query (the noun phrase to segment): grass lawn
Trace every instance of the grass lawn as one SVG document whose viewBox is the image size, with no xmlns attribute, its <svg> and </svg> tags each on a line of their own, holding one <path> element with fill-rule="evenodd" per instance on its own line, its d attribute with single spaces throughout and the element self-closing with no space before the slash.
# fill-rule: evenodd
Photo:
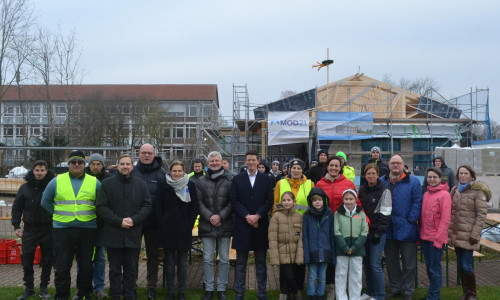
<svg viewBox="0 0 500 300">
<path fill-rule="evenodd" d="M 491 286 L 487 287 L 478 287 L 478 298 L 482 300 L 496 300 L 500 299 L 500 286 Z M 24 289 L 19 287 L 0 287 L 0 298 L 3 300 L 14 300 L 23 293 Z M 441 300 L 451 300 L 458 299 L 462 293 L 461 287 L 455 287 L 453 288 L 442 288 L 441 293 Z M 186 298 L 189 300 L 200 300 L 203 296 L 203 291 L 191 289 L 186 292 Z M 415 291 L 413 299 L 417 299 L 425 297 L 427 289 L 420 288 Z M 138 300 L 147 300 L 146 288 L 138 288 Z M 279 291 L 273 290 L 268 292 L 268 299 L 279 299 Z M 256 292 L 254 291 L 247 291 L 245 299 L 250 300 L 257 299 Z M 157 289 L 157 299 L 165 299 L 165 289 Z M 235 299 L 235 293 L 231 289 L 228 293 L 229 299 Z M 49 288 L 49 292 L 54 295 L 56 289 L 52 288 Z M 29 299 L 40 299 L 37 294 Z M 72 289 L 72 293 L 74 293 L 75 289 Z M 216 297 L 212 298 L 216 300 Z"/>
</svg>

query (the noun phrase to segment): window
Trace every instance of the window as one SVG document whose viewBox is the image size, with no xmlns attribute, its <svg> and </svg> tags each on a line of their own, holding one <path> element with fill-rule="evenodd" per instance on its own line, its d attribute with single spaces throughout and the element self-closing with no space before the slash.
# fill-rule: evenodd
<svg viewBox="0 0 500 300">
<path fill-rule="evenodd" d="M 67 111 L 66 106 L 63 104 L 57 104 L 55 107 L 55 114 L 58 115 L 65 115 Z"/>
<path fill-rule="evenodd" d="M 186 107 L 186 115 L 189 117 L 193 117 L 197 116 L 197 110 L 198 106 L 195 104 L 187 104 Z"/>
<path fill-rule="evenodd" d="M 172 137 L 171 132 L 171 128 L 164 128 L 163 131 L 163 137 L 167 138 L 171 138 Z"/>
<path fill-rule="evenodd" d="M 197 125 L 187 125 L 186 132 L 187 139 L 188 138 L 197 138 Z"/>
<path fill-rule="evenodd" d="M 14 132 L 14 130 L 13 126 L 6 126 L 8 125 L 4 126 L 4 136 L 7 137 L 12 137 Z"/>
<path fill-rule="evenodd" d="M 41 134 L 41 128 L 39 127 L 32 127 L 31 130 L 33 136 L 40 136 Z"/>
<path fill-rule="evenodd" d="M 432 139 L 413 139 L 413 151 L 434 151 L 436 147 L 447 147 L 451 146 L 451 141 L 445 138 L 436 138 Z M 421 176 L 425 176 L 425 170 L 432 166 L 432 155 L 413 155 L 413 171 L 415 175 Z"/>
<path fill-rule="evenodd" d="M 5 105 L 4 110 L 4 116 L 13 116 L 14 114 L 14 106 L 12 105 Z"/>
<path fill-rule="evenodd" d="M 17 137 L 21 137 L 25 136 L 25 128 L 23 127 L 16 127 L 15 130 L 15 134 Z"/>
<path fill-rule="evenodd" d="M 180 125 L 178 125 L 173 128 L 174 139 L 175 138 L 184 138 L 184 126 Z"/>
<path fill-rule="evenodd" d="M 172 150 L 172 158 L 175 159 L 182 159 L 184 156 L 183 152 L 183 148 L 181 147 L 173 147 Z"/>
<path fill-rule="evenodd" d="M 30 114 L 33 115 L 40 115 L 41 111 L 41 109 L 40 105 L 36 104 L 32 104 L 34 105 L 30 106 Z"/>
</svg>

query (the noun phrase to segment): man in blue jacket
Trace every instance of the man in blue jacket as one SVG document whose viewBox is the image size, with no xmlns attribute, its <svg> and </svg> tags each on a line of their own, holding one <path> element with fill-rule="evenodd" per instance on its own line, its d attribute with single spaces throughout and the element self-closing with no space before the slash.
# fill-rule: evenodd
<svg viewBox="0 0 500 300">
<path fill-rule="evenodd" d="M 396 298 L 402 295 L 404 300 L 411 300 L 414 290 L 414 285 L 416 273 L 416 242 L 419 237 L 417 223 L 420 218 L 422 202 L 422 191 L 420 182 L 416 177 L 405 172 L 403 159 L 398 155 L 394 155 L 390 160 L 389 164 L 390 172 L 381 178 L 390 190 L 392 195 L 392 211 L 391 220 L 387 230 L 385 249 L 385 254 L 388 274 L 391 287 L 391 293 L 387 298 Z M 400 255 L 403 265 L 403 267 L 400 266 Z"/>
</svg>

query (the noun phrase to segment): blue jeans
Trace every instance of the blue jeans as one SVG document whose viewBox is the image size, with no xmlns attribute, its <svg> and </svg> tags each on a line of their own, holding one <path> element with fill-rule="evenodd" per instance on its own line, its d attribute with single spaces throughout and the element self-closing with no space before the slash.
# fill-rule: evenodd
<svg viewBox="0 0 500 300">
<path fill-rule="evenodd" d="M 456 246 L 455 250 L 457 258 L 457 263 L 459 270 L 463 270 L 467 275 L 471 275 L 474 271 L 473 264 L 473 251 L 457 247 Z"/>
<path fill-rule="evenodd" d="M 430 283 L 426 300 L 436 300 L 440 299 L 440 290 L 442 283 L 442 269 L 441 262 L 443 254 L 444 246 L 440 249 L 433 246 L 433 242 L 422 240 L 421 242 L 421 246 L 424 257 L 427 270 L 427 273 Z"/>
<path fill-rule="evenodd" d="M 326 270 L 328 266 L 328 262 L 323 262 L 321 263 L 312 263 L 308 264 L 307 292 L 307 296 L 316 296 L 314 295 L 322 296 L 324 295 L 326 279 Z M 317 281 L 317 288 L 316 285 L 316 279 Z"/>
<path fill-rule="evenodd" d="M 105 269 L 106 263 L 105 252 L 105 248 L 103 247 L 96 247 L 94 257 L 94 268 L 93 275 L 94 287 L 94 291 L 97 291 L 104 290 L 105 286 L 104 284 L 105 280 Z"/>
<path fill-rule="evenodd" d="M 365 244 L 366 256 L 364 257 L 364 261 L 366 281 L 366 288 L 365 293 L 369 295 L 377 300 L 385 300 L 385 287 L 384 274 L 382 266 L 382 254 L 384 250 L 386 239 L 386 234 L 384 234 L 380 237 L 380 241 L 377 245 L 372 243 L 373 236 L 369 235 L 366 243 Z"/>
<path fill-rule="evenodd" d="M 217 239 L 218 252 L 220 258 L 219 267 L 219 272 L 217 280 L 217 291 L 225 291 L 228 282 L 229 266 L 230 237 L 204 237 L 201 238 L 203 247 L 203 282 L 204 280 L 205 291 L 214 291 L 214 270 L 213 265 L 215 249 L 215 244 Z"/>
</svg>

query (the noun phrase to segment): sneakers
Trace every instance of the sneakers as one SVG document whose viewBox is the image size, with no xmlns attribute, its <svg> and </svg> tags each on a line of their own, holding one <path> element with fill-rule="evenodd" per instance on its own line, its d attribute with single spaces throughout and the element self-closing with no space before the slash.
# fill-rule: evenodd
<svg viewBox="0 0 500 300">
<path fill-rule="evenodd" d="M 52 297 L 50 293 L 49 295 L 47 288 L 41 288 L 40 287 L 39 296 L 42 300 L 45 300 L 52 299 Z"/>
<path fill-rule="evenodd" d="M 20 296 L 16 298 L 18 299 L 15 300 L 24 300 L 34 295 L 35 294 L 34 289 L 26 289 L 24 293 Z"/>
<path fill-rule="evenodd" d="M 374 300 L 376 299 L 370 296 L 371 295 L 364 294 L 360 297 L 360 300 Z"/>
<path fill-rule="evenodd" d="M 99 299 L 106 299 L 108 298 L 108 294 L 103 290 L 96 290 L 94 293 L 95 296 Z"/>
</svg>

